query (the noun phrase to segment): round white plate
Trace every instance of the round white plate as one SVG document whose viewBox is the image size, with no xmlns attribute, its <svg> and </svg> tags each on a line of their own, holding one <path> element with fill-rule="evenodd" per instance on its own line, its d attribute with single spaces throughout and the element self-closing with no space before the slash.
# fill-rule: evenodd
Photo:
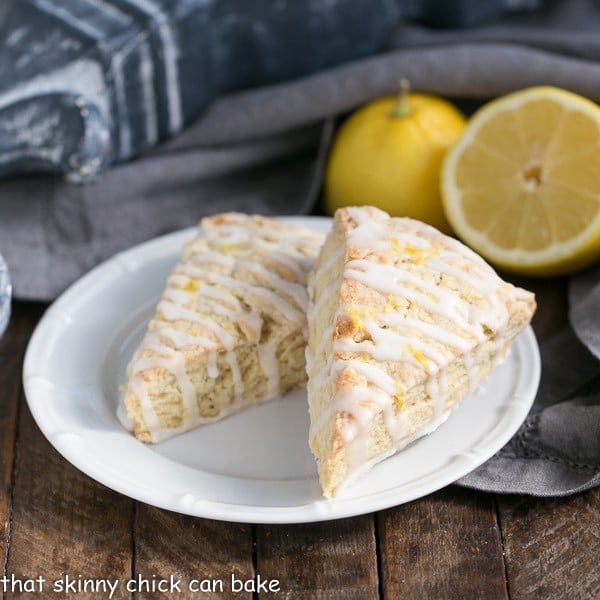
<svg viewBox="0 0 600 600">
<path fill-rule="evenodd" d="M 367 513 L 410 501 L 448 485 L 487 460 L 510 439 L 529 412 L 541 376 L 538 346 L 531 328 L 520 334 L 507 358 L 476 391 L 459 406 L 439 429 L 383 462 L 332 501 L 322 498 L 314 461 L 307 444 L 309 424 L 305 390 L 297 390 L 276 401 L 253 408 L 153 446 L 140 443 L 122 427 L 115 414 L 127 364 L 160 295 L 169 270 L 176 263 L 182 242 L 195 234 L 194 228 L 155 239 L 115 256 L 80 279 L 50 307 L 38 325 L 27 350 L 24 367 L 24 387 L 32 415 L 49 441 L 67 460 L 94 479 L 123 494 L 155 506 L 195 516 L 250 523 L 285 523 L 319 521 Z M 306 217 L 292 220 L 325 232 L 331 224 L 328 219 Z"/>
</svg>

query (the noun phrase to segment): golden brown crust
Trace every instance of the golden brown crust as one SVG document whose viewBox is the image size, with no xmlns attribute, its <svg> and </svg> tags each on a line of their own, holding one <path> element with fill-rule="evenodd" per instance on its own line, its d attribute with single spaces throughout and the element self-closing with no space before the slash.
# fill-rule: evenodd
<svg viewBox="0 0 600 600">
<path fill-rule="evenodd" d="M 225 213 L 202 219 L 198 237 L 185 244 L 179 264 L 173 269 L 145 336 L 128 369 L 128 387 L 124 402 L 136 436 L 144 442 L 158 441 L 231 413 L 251 404 L 274 398 L 281 392 L 305 382 L 304 355 L 306 339 L 306 276 L 313 264 L 322 241 L 321 234 L 267 217 Z"/>
<path fill-rule="evenodd" d="M 319 357 L 311 357 L 318 363 L 309 374 L 309 401 L 314 417 L 310 444 L 316 457 L 324 494 L 331 498 L 356 469 L 349 456 L 361 455 L 365 466 L 401 446 L 403 437 L 394 440 L 400 420 L 406 421 L 404 437 L 409 440 L 461 400 L 478 380 L 487 375 L 518 334 L 530 321 L 535 309 L 534 295 L 501 281 L 488 265 L 456 241 L 425 225 L 406 219 L 392 219 L 374 207 L 338 209 L 335 215 L 333 229 L 318 260 L 314 301 L 316 314 L 312 318 L 322 324 L 333 320 L 331 340 L 326 346 L 332 357 L 334 373 L 329 387 L 323 384 L 311 386 L 311 378 L 318 377 Z M 326 282 L 319 285 L 319 269 L 333 262 L 338 265 L 335 301 L 326 298 L 333 293 Z M 380 352 L 385 339 L 397 339 L 398 351 Z M 362 232 L 377 220 L 377 236 L 371 240 Z M 406 294 L 393 293 L 397 278 Z M 309 350 L 319 347 L 319 340 L 309 339 Z M 473 313 L 476 325 L 469 325 L 469 311 Z M 312 328 L 311 335 L 320 336 L 319 328 Z M 449 307 L 439 308 L 442 297 Z M 333 281 L 337 275 L 330 273 L 327 279 Z M 374 277 L 372 273 L 382 273 L 381 278 Z M 448 389 L 436 392 L 444 384 Z"/>
</svg>

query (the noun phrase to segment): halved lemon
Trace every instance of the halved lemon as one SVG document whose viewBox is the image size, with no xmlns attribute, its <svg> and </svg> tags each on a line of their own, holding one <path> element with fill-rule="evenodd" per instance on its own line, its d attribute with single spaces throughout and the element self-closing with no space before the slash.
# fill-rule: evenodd
<svg viewBox="0 0 600 600">
<path fill-rule="evenodd" d="M 516 273 L 544 276 L 567 274 L 583 268 L 600 259 L 600 106 L 578 95 L 555 87 L 534 87 L 503 96 L 485 105 L 472 116 L 459 140 L 446 156 L 442 168 L 442 200 L 447 217 L 456 234 L 493 264 Z"/>
</svg>

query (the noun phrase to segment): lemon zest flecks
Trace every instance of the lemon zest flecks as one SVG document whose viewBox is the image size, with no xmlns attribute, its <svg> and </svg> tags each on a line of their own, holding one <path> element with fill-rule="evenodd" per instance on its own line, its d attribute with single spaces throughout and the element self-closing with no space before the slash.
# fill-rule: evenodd
<svg viewBox="0 0 600 600">
<path fill-rule="evenodd" d="M 366 327 L 364 320 L 366 318 L 373 317 L 373 308 L 366 306 L 357 306 L 352 304 L 347 307 L 345 312 L 347 317 L 351 320 L 353 327 L 354 331 L 365 331 Z"/>
<path fill-rule="evenodd" d="M 392 399 L 396 415 L 397 414 L 403 411 L 405 407 L 405 402 L 404 391 L 400 382 L 396 382 L 396 393 L 394 394 Z"/>
<path fill-rule="evenodd" d="M 386 302 L 383 308 L 384 312 L 389 312 L 396 311 L 400 310 L 403 306 L 401 299 L 389 293 L 386 297 Z"/>
<path fill-rule="evenodd" d="M 198 280 L 192 279 L 190 279 L 181 285 L 181 289 L 189 292 L 193 292 L 197 291 L 199 283 Z"/>
<path fill-rule="evenodd" d="M 244 242 L 236 242 L 234 243 L 221 243 L 217 245 L 218 249 L 222 252 L 226 254 L 230 254 L 235 251 L 242 249 L 244 245 Z"/>
<path fill-rule="evenodd" d="M 427 359 L 423 353 L 409 344 L 407 347 L 408 350 L 412 356 L 423 368 L 427 369 L 429 365 Z"/>
<path fill-rule="evenodd" d="M 362 352 L 358 354 L 357 358 L 362 362 L 369 363 L 373 363 L 374 361 L 373 357 L 369 354 L 365 352 Z"/>
<path fill-rule="evenodd" d="M 402 243 L 396 238 L 392 237 L 387 239 L 391 249 L 391 250 L 400 255 L 404 258 L 415 264 L 421 264 L 434 257 L 439 254 L 438 250 L 430 245 L 419 247 L 409 243 Z"/>
</svg>

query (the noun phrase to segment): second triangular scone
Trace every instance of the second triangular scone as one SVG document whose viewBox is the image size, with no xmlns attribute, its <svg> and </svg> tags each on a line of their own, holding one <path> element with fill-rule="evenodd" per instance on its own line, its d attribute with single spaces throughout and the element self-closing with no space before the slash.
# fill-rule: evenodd
<svg viewBox="0 0 600 600">
<path fill-rule="evenodd" d="M 304 384 L 306 377 L 304 358 L 307 331 L 306 314 L 307 295 L 305 278 L 313 266 L 324 236 L 308 229 L 270 218 L 233 213 L 226 213 L 202 219 L 197 237 L 184 246 L 180 261 L 172 271 L 147 331 L 128 367 L 128 383 L 119 414 L 126 412 L 122 419 L 133 431 L 137 438 L 145 442 L 157 442 L 202 424 L 216 420 L 247 406 L 268 400 L 295 386 Z"/>
<path fill-rule="evenodd" d="M 311 422 L 310 445 L 316 460 L 323 492 L 328 497 L 335 496 L 339 488 L 365 473 L 374 465 L 421 436 L 430 433 L 446 419 L 450 410 L 474 388 L 505 356 L 516 335 L 529 323 L 536 307 L 533 294 L 502 281 L 489 265 L 463 244 L 416 220 L 391 217 L 374 207 L 350 207 L 336 211 L 332 229 L 317 260 L 309 307 L 309 343 L 307 351 L 308 395 Z"/>
</svg>

